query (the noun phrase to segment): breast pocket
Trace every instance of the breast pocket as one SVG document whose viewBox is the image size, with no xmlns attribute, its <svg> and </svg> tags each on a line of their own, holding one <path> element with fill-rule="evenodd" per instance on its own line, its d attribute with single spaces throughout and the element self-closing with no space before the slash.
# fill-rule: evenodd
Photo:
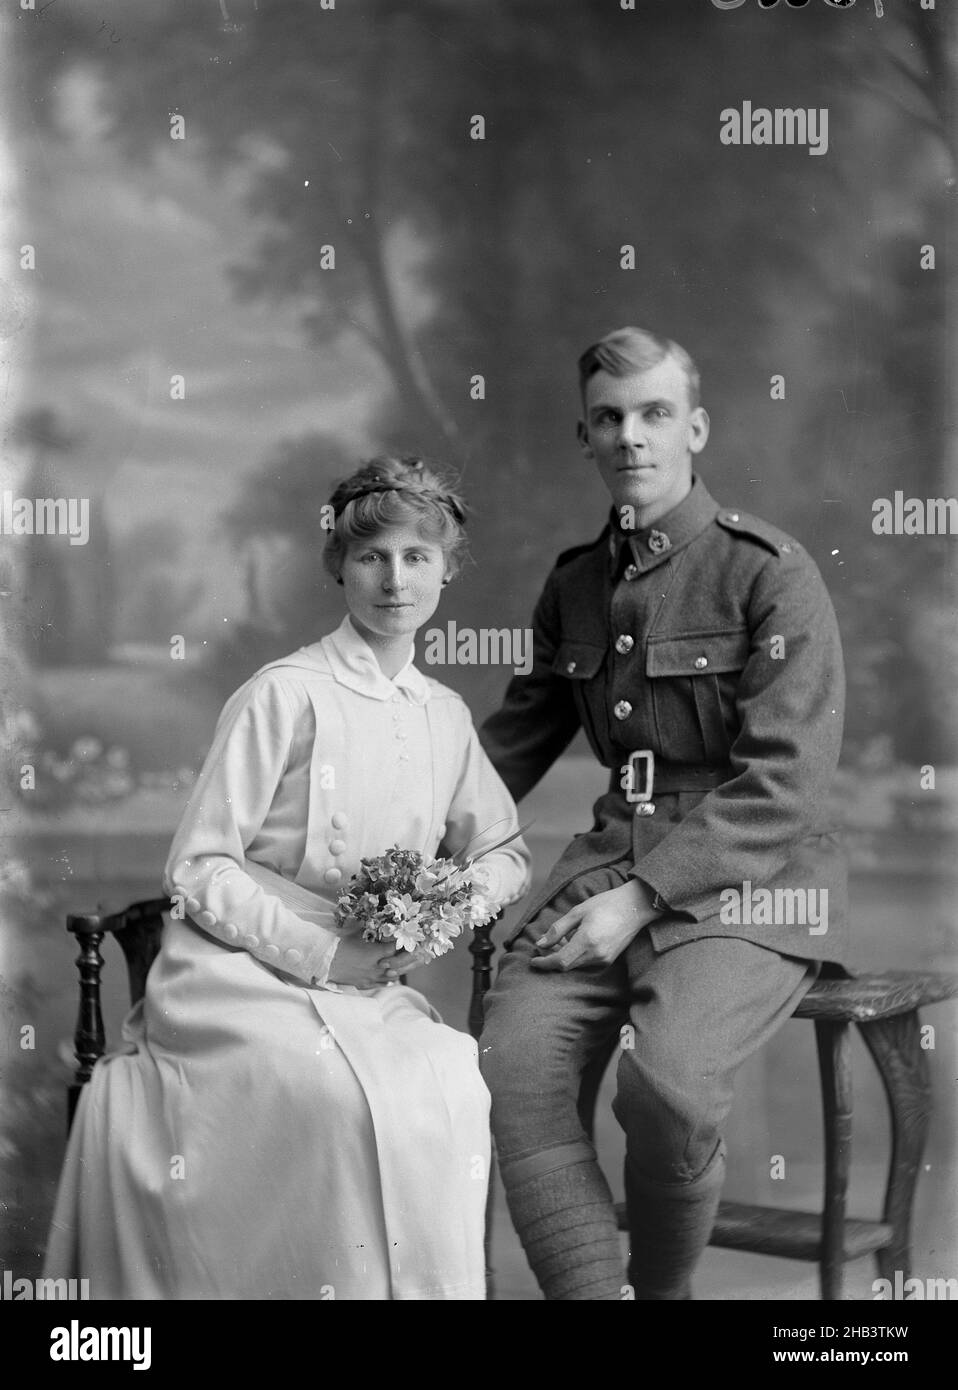
<svg viewBox="0 0 958 1390">
<path fill-rule="evenodd" d="M 646 674 L 650 685 L 659 741 L 665 755 L 674 759 L 724 763 L 738 729 L 736 698 L 740 674 L 749 658 L 750 642 L 748 630 L 743 629 L 708 631 L 649 637 L 646 652 Z"/>
<path fill-rule="evenodd" d="M 593 751 L 602 763 L 607 763 L 609 758 L 609 734 L 605 713 L 605 691 L 604 668 L 607 654 L 606 647 L 583 641 L 567 640 L 560 643 L 553 665 L 554 674 L 570 680 L 578 714 Z"/>
</svg>

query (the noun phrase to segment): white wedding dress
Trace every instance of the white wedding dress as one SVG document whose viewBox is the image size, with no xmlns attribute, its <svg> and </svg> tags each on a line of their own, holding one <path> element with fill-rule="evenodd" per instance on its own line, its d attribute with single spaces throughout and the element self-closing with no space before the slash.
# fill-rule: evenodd
<svg viewBox="0 0 958 1390">
<path fill-rule="evenodd" d="M 187 920 L 169 919 L 143 1001 L 124 1022 L 124 1049 L 98 1062 L 78 1109 L 60 1183 L 45 1265 L 47 1277 L 88 1277 L 94 1299 L 484 1299 L 483 1224 L 489 1162 L 488 1093 L 479 1074 L 474 1040 L 444 1025 L 421 993 L 398 984 L 366 991 L 332 986 L 325 981 L 336 942 L 330 908 L 361 859 L 397 844 L 431 854 L 502 838 L 518 828 L 514 804 L 480 748 L 464 702 L 410 664 L 390 682 L 347 617 L 334 634 L 259 673 L 229 700 L 169 855 L 164 886 L 183 901 Z M 499 903 L 514 901 L 528 886 L 528 852 L 518 839 L 482 860 Z"/>
</svg>

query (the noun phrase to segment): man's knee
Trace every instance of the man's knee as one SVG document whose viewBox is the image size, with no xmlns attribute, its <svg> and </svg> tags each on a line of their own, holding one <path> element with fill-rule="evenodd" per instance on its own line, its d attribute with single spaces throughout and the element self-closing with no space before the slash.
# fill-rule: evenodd
<svg viewBox="0 0 958 1390">
<path fill-rule="evenodd" d="M 534 1084 L 532 1080 L 540 1069 L 536 1055 L 536 1031 L 521 1014 L 507 1006 L 488 1012 L 479 1043 L 479 1062 L 483 1078 L 495 1098 L 518 1087 Z"/>
<path fill-rule="evenodd" d="M 492 1125 L 501 1157 L 577 1141 L 583 1135 L 578 1109 L 580 1075 L 591 1037 L 588 1008 L 570 992 L 567 977 L 537 973 L 529 968 L 527 953 L 511 952 L 503 961 L 497 982 L 487 998 L 485 1022 L 479 1045 L 480 1070 L 492 1096 Z"/>
<path fill-rule="evenodd" d="M 684 1056 L 680 1049 L 663 1057 L 660 1050 L 638 1047 L 623 1048 L 617 1067 L 617 1091 L 612 1108 L 626 1135 L 629 1160 L 648 1180 L 666 1184 L 692 1182 L 705 1170 L 715 1153 L 733 1097 L 728 1079 L 718 1075 L 708 1060 Z"/>
<path fill-rule="evenodd" d="M 480 1040 L 480 1068 L 491 1095 L 491 1123 L 501 1160 L 555 1144 L 568 1142 L 579 1136 L 575 1091 L 558 1058 L 559 1051 L 542 1031 L 523 1018 L 502 1020 L 501 1015 L 493 1015 Z"/>
</svg>

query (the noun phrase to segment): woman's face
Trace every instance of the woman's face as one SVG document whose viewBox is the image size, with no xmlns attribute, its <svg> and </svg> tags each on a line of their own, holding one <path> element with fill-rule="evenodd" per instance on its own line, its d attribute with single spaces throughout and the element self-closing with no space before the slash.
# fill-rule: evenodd
<svg viewBox="0 0 958 1390">
<path fill-rule="evenodd" d="M 444 579 L 449 578 L 449 570 L 443 550 L 438 544 L 423 539 L 414 525 L 387 528 L 367 540 L 354 542 L 347 548 L 341 571 L 346 600 L 353 622 L 360 634 L 375 644 L 381 644 L 384 639 L 411 639 L 421 625 L 429 619 L 437 607 Z"/>
</svg>

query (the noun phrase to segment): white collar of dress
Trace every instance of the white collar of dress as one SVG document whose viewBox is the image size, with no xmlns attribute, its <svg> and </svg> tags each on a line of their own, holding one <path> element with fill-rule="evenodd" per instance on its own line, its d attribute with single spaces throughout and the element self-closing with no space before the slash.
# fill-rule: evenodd
<svg viewBox="0 0 958 1390">
<path fill-rule="evenodd" d="M 338 682 L 363 695 L 382 700 L 391 699 L 399 689 L 415 704 L 422 705 L 430 698 L 429 683 L 414 665 L 415 649 L 411 648 L 409 660 L 391 680 L 383 673 L 372 649 L 355 628 L 348 613 L 338 628 L 311 648 L 306 648 L 306 652 L 321 651 L 334 677 Z"/>
</svg>

